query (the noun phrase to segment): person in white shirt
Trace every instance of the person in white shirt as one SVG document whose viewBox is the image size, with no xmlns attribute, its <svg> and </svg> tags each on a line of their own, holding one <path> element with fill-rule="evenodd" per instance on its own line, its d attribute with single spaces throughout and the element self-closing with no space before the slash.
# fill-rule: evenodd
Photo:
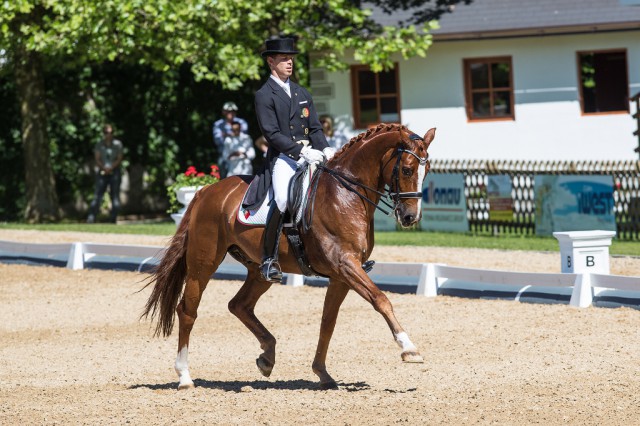
<svg viewBox="0 0 640 426">
<path fill-rule="evenodd" d="M 255 151 L 251 137 L 245 133 L 241 131 L 241 124 L 235 121 L 232 125 L 232 130 L 231 134 L 225 138 L 222 156 L 227 166 L 227 176 L 240 175 L 253 175 L 252 161 L 255 157 Z"/>
</svg>

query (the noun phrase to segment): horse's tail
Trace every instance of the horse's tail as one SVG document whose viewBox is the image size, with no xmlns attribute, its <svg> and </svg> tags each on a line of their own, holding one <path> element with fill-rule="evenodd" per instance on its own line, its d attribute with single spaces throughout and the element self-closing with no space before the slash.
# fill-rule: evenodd
<svg viewBox="0 0 640 426">
<path fill-rule="evenodd" d="M 153 270 L 146 285 L 141 290 L 154 283 L 153 290 L 139 319 L 147 318 L 150 314 L 152 322 L 158 316 L 154 336 L 169 336 L 173 328 L 177 303 L 182 293 L 187 269 L 186 256 L 190 218 L 192 209 L 195 204 L 199 194 L 197 192 L 185 212 L 176 232 L 172 238 L 166 251 L 160 262 Z"/>
</svg>

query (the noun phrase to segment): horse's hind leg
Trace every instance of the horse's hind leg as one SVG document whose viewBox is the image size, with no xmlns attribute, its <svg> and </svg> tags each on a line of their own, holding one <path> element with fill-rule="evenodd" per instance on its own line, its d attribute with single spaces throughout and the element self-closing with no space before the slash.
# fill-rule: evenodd
<svg viewBox="0 0 640 426">
<path fill-rule="evenodd" d="M 334 330 L 340 306 L 348 293 L 349 287 L 343 282 L 331 278 L 325 297 L 319 337 L 316 353 L 312 366 L 313 371 L 320 379 L 320 385 L 321 389 L 338 389 L 337 384 L 327 371 L 325 362 L 329 344 Z"/>
<path fill-rule="evenodd" d="M 189 250 L 187 260 L 187 276 L 182 299 L 176 308 L 179 324 L 178 352 L 175 363 L 175 370 L 179 378 L 179 390 L 193 388 L 194 384 L 190 375 L 188 363 L 188 351 L 190 334 L 197 317 L 197 310 L 204 291 L 212 275 L 224 258 L 224 252 L 215 254 L 215 259 L 210 258 L 213 253 L 199 259 L 192 259 L 189 253 L 198 253 L 198 250 Z M 216 250 L 212 248 L 212 252 Z"/>
<path fill-rule="evenodd" d="M 228 304 L 229 309 L 255 336 L 258 340 L 263 353 L 256 360 L 257 366 L 264 376 L 269 377 L 275 363 L 275 353 L 276 339 L 255 316 L 254 309 L 259 298 L 270 288 L 272 283 L 264 280 L 259 272 L 257 264 L 248 266 L 248 274 L 245 282 L 237 293 Z"/>
</svg>

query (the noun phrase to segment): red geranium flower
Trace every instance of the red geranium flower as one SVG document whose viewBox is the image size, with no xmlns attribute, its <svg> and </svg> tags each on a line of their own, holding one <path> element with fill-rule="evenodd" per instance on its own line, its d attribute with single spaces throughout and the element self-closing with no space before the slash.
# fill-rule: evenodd
<svg viewBox="0 0 640 426">
<path fill-rule="evenodd" d="M 217 165 L 211 165 L 211 173 L 198 172 L 195 166 L 189 166 L 184 173 L 177 174 L 175 181 L 167 187 L 167 193 L 169 197 L 170 207 L 168 211 L 170 213 L 176 212 L 182 206 L 177 201 L 175 192 L 178 188 L 191 186 L 196 187 L 201 187 L 218 182 L 220 179 L 219 169 Z"/>
</svg>

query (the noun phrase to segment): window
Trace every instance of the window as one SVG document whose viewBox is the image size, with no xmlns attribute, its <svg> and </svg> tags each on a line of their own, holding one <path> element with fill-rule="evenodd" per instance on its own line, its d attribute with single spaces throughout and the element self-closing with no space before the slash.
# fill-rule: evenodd
<svg viewBox="0 0 640 426">
<path fill-rule="evenodd" d="M 368 66 L 352 66 L 351 69 L 355 127 L 363 129 L 382 122 L 389 123 L 400 123 L 400 95 L 397 68 L 397 63 L 393 69 L 376 73 L 372 72 Z"/>
<path fill-rule="evenodd" d="M 616 51 L 594 52 L 578 52 L 578 63 L 581 107 L 584 114 L 609 112 L 629 112 L 627 66 L 626 53 L 625 49 Z"/>
<path fill-rule="evenodd" d="M 511 57 L 464 59 L 464 65 L 465 93 L 467 114 L 468 120 L 479 120 L 514 119 L 514 108 L 512 66 Z"/>
</svg>

